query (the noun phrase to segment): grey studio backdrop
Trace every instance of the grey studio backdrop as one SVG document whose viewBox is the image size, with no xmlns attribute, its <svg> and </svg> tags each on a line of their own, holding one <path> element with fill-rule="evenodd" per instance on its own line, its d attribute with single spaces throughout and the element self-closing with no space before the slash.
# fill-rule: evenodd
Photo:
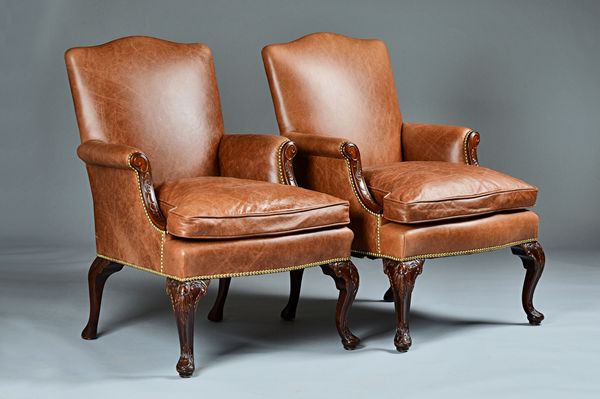
<svg viewBox="0 0 600 399">
<path fill-rule="evenodd" d="M 541 188 L 537 210 L 541 217 L 541 242 L 548 248 L 599 248 L 600 215 L 597 209 L 600 193 L 600 2 L 594 1 L 262 1 L 12 1 L 0 0 L 0 214 L 0 246 L 93 245 L 92 205 L 84 166 L 74 155 L 79 139 L 63 59 L 64 50 L 73 46 L 99 44 L 126 35 L 149 35 L 182 42 L 202 42 L 210 46 L 214 55 L 227 132 L 277 133 L 277 127 L 259 50 L 268 43 L 288 41 L 314 31 L 332 31 L 356 37 L 379 37 L 389 45 L 404 120 L 465 125 L 481 131 L 480 160 L 483 165 L 517 176 Z"/>
</svg>

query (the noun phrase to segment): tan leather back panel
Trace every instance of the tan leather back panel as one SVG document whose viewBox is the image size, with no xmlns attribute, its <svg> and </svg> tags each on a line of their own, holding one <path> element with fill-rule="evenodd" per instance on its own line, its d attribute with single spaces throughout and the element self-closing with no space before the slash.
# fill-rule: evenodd
<svg viewBox="0 0 600 399">
<path fill-rule="evenodd" d="M 281 133 L 293 131 L 346 138 L 356 143 L 361 151 L 362 161 L 364 166 L 401 161 L 401 128 L 402 122 L 389 55 L 385 44 L 379 40 L 355 39 L 332 33 L 315 33 L 289 43 L 269 45 L 262 50 L 263 57 Z"/>
<path fill-rule="evenodd" d="M 74 48 L 67 51 L 65 58 L 82 142 L 94 139 L 136 147 L 146 153 L 152 164 L 154 182 L 158 185 L 165 181 L 181 178 L 218 174 L 217 150 L 223 131 L 223 122 L 212 56 L 209 48 L 201 44 L 182 44 L 146 37 L 128 37 L 97 46 Z"/>
</svg>

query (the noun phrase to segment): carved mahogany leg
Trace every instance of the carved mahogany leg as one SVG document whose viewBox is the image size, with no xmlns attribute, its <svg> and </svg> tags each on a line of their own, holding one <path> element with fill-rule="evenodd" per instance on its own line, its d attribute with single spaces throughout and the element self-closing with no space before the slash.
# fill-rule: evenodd
<svg viewBox="0 0 600 399">
<path fill-rule="evenodd" d="M 180 343 L 180 357 L 176 367 L 178 372 L 181 377 L 190 377 L 193 373 L 195 368 L 194 363 L 193 347 L 194 333 L 194 317 L 196 308 L 199 301 L 207 292 L 208 286 L 210 280 L 198 280 L 182 282 L 168 278 L 166 280 L 166 290 L 167 294 L 170 298 L 176 319 Z"/>
<path fill-rule="evenodd" d="M 232 278 L 221 278 L 219 281 L 219 285 L 217 297 L 213 306 L 208 315 L 208 320 L 215 322 L 219 322 L 223 320 L 223 313 L 225 302 L 227 297 L 230 284 Z"/>
<path fill-rule="evenodd" d="M 545 255 L 543 249 L 540 244 L 536 241 L 515 246 L 511 248 L 512 253 L 520 257 L 526 270 L 526 274 L 522 294 L 522 304 L 531 325 L 540 325 L 545 316 L 534 308 L 533 301 L 534 291 L 543 272 L 545 263 Z"/>
<path fill-rule="evenodd" d="M 124 266 L 105 259 L 97 257 L 90 267 L 88 274 L 89 295 L 90 307 L 89 319 L 87 324 L 83 330 L 81 335 L 83 339 L 90 340 L 97 338 L 97 329 L 104 285 L 109 276 L 121 270 Z"/>
<path fill-rule="evenodd" d="M 291 321 L 295 319 L 297 306 L 299 299 L 304 269 L 297 270 L 290 271 L 290 294 L 288 302 L 286 306 L 281 313 L 281 318 L 287 321 Z"/>
<path fill-rule="evenodd" d="M 394 301 L 394 297 L 392 287 L 390 287 L 385 293 L 383 297 L 383 301 L 388 302 L 392 302 Z"/>
<path fill-rule="evenodd" d="M 409 330 L 409 316 L 412 293 L 417 276 L 421 274 L 424 261 L 420 259 L 416 260 L 400 262 L 387 259 L 383 260 L 385 274 L 388 276 L 393 294 L 397 323 L 397 327 L 394 341 L 397 351 L 402 352 L 407 352 L 412 343 Z"/>
<path fill-rule="evenodd" d="M 348 312 L 355 298 L 359 285 L 359 276 L 356 268 L 351 261 L 344 261 L 342 262 L 336 262 L 320 266 L 325 274 L 330 276 L 335 280 L 336 288 L 340 291 L 336 309 L 336 326 L 342 341 L 344 348 L 348 350 L 355 349 L 361 340 L 351 332 L 347 325 L 347 318 Z"/>
</svg>

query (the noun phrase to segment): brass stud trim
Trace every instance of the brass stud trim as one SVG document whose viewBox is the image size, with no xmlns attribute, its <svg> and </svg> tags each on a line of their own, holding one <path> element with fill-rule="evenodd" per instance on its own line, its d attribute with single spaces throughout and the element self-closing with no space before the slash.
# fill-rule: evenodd
<svg viewBox="0 0 600 399">
<path fill-rule="evenodd" d="M 139 173 L 136 169 L 131 166 L 131 159 L 137 152 L 132 152 L 134 153 L 129 154 L 128 164 L 130 169 L 132 169 L 135 174 L 136 178 L 136 182 L 139 196 L 143 210 L 147 220 L 150 224 L 152 228 L 161 234 L 160 251 L 160 270 L 162 273 L 164 266 L 164 244 L 167 232 L 166 230 L 163 230 L 157 227 L 152 220 L 149 215 L 144 201 L 142 189 L 140 183 L 140 178 Z"/>
<path fill-rule="evenodd" d="M 472 132 L 473 131 L 469 131 L 465 136 L 464 140 L 463 141 L 463 150 L 464 160 L 466 164 L 469 164 L 468 149 L 468 143 L 470 135 Z"/>
<path fill-rule="evenodd" d="M 211 275 L 203 275 L 183 278 L 171 275 L 160 271 L 161 272 L 155 270 L 118 259 L 110 257 L 97 253 L 98 257 L 117 263 L 151 273 L 183 282 L 197 280 L 226 278 L 233 277 L 252 276 L 285 272 L 302 269 L 310 267 L 318 266 L 335 262 L 340 262 L 349 261 L 351 257 L 334 258 L 298 265 L 290 266 L 279 268 L 245 272 L 228 273 Z"/>
<path fill-rule="evenodd" d="M 528 239 L 522 240 L 507 243 L 495 246 L 466 250 L 450 252 L 434 253 L 413 256 L 402 258 L 400 258 L 389 255 L 358 250 L 352 250 L 352 252 L 375 257 L 389 259 L 396 261 L 407 261 L 421 259 L 428 259 L 446 257 L 466 255 L 480 253 L 489 252 L 513 246 L 536 241 L 539 240 L 536 238 L 532 238 Z"/>
<path fill-rule="evenodd" d="M 281 184 L 285 184 L 285 179 L 282 162 L 282 150 L 285 144 L 286 144 L 292 140 L 286 139 L 278 146 L 277 153 L 278 176 L 278 177 L 280 185 Z"/>
</svg>

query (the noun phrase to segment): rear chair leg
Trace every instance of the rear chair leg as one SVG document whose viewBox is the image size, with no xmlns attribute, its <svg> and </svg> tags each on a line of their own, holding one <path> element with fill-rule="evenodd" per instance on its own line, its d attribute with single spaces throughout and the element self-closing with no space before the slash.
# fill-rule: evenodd
<svg viewBox="0 0 600 399">
<path fill-rule="evenodd" d="M 388 259 L 383 260 L 385 274 L 388 276 L 393 294 L 397 324 L 396 332 L 394 342 L 397 351 L 402 352 L 407 352 L 412 343 L 409 328 L 409 317 L 412 293 L 416 279 L 422 272 L 424 260 L 420 259 L 409 261 L 396 261 Z"/>
<path fill-rule="evenodd" d="M 208 320 L 215 322 L 219 322 L 223 320 L 223 313 L 225 302 L 227 297 L 230 284 L 232 278 L 221 278 L 219 281 L 219 285 L 217 297 L 213 306 L 208 315 Z"/>
<path fill-rule="evenodd" d="M 194 333 L 194 317 L 196 308 L 199 301 L 207 292 L 210 280 L 197 280 L 181 282 L 167 277 L 166 282 L 166 291 L 171 301 L 173 309 L 175 314 L 180 344 L 180 357 L 176 367 L 178 372 L 181 377 L 191 377 L 195 369 L 193 349 Z"/>
<path fill-rule="evenodd" d="M 348 350 L 355 349 L 361 340 L 353 334 L 347 325 L 347 320 L 348 312 L 355 298 L 359 285 L 359 277 L 357 269 L 351 261 L 343 261 L 341 262 L 335 262 L 321 266 L 324 274 L 331 276 L 335 280 L 336 288 L 340 291 L 336 309 L 336 326 L 342 341 L 344 348 Z"/>
<path fill-rule="evenodd" d="M 286 306 L 281 313 L 281 318 L 287 321 L 291 321 L 295 319 L 297 307 L 299 300 L 304 269 L 297 270 L 290 271 L 290 294 L 288 302 Z"/>
<path fill-rule="evenodd" d="M 538 241 L 518 245 L 511 248 L 512 253 L 520 257 L 526 270 L 526 274 L 522 294 L 522 304 L 527 316 L 528 320 L 531 325 L 540 325 L 545 316 L 534 308 L 533 301 L 534 291 L 543 272 L 545 263 L 545 255 L 542 247 Z"/>
<path fill-rule="evenodd" d="M 109 276 L 119 271 L 124 267 L 122 265 L 112 262 L 103 258 L 97 257 L 90 267 L 88 274 L 89 295 L 90 307 L 89 319 L 87 324 L 83 330 L 81 335 L 83 339 L 90 340 L 97 338 L 97 329 L 104 285 Z"/>
</svg>

